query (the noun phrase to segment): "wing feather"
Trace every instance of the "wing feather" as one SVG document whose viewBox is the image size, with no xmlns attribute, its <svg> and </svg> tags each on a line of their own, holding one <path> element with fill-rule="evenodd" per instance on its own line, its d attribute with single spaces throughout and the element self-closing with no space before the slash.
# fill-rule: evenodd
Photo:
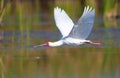
<svg viewBox="0 0 120 78">
<path fill-rule="evenodd" d="M 63 37 L 68 36 L 72 29 L 74 25 L 73 21 L 72 21 L 68 15 L 67 15 L 65 11 L 60 8 L 56 7 L 55 9 L 54 7 L 54 17 L 56 25 L 61 33 Z"/>
<path fill-rule="evenodd" d="M 83 13 L 81 17 L 78 21 L 76 25 L 75 24 L 72 30 L 69 35 L 70 37 L 80 39 L 86 39 L 90 33 L 92 29 L 94 21 L 95 12 L 94 8 L 92 11 L 92 7 L 91 9 L 89 6 L 85 7 Z"/>
</svg>

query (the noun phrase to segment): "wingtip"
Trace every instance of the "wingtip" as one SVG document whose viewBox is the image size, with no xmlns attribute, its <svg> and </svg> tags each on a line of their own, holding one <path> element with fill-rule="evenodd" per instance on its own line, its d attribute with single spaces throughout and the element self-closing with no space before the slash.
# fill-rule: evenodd
<svg viewBox="0 0 120 78">
<path fill-rule="evenodd" d="M 60 8 L 57 6 L 53 9 L 56 10 Z"/>
<path fill-rule="evenodd" d="M 55 10 L 59 7 L 57 6 L 53 9 Z"/>
<path fill-rule="evenodd" d="M 89 6 L 85 6 L 84 10 L 91 11 L 93 10 L 93 7 L 92 7 L 88 5 Z"/>
<path fill-rule="evenodd" d="M 58 5 L 57 7 L 56 5 L 56 9 L 59 9 Z"/>
<path fill-rule="evenodd" d="M 62 9 L 57 6 L 54 8 L 55 11 L 62 12 Z"/>
<path fill-rule="evenodd" d="M 83 16 L 87 14 L 87 13 L 94 12 L 95 12 L 95 9 L 94 9 L 88 5 L 89 6 L 85 6 L 83 13 Z"/>
</svg>

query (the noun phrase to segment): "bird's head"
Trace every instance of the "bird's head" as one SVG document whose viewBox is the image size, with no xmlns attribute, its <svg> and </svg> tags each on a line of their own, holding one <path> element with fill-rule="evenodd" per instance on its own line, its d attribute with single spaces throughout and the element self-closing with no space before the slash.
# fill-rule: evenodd
<svg viewBox="0 0 120 78">
<path fill-rule="evenodd" d="M 47 47 L 51 46 L 50 45 L 50 42 L 46 42 L 44 45 Z"/>
<path fill-rule="evenodd" d="M 54 47 L 54 43 L 52 42 L 46 42 L 44 45 L 47 47 Z"/>
<path fill-rule="evenodd" d="M 52 42 L 45 42 L 47 43 L 43 44 L 44 46 L 49 47 L 53 47 L 54 45 L 54 43 Z"/>
</svg>

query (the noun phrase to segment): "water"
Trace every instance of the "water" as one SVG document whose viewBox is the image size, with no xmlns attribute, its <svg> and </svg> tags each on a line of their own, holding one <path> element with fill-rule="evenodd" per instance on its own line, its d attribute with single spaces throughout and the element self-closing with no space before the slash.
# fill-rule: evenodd
<svg viewBox="0 0 120 78">
<path fill-rule="evenodd" d="M 118 27 L 116 28 L 93 28 L 92 32 L 91 33 L 87 39 L 92 40 L 90 41 L 101 42 L 103 45 L 100 47 L 120 47 L 119 41 L 120 39 L 119 32 L 120 34 L 120 28 Z M 35 42 L 35 40 L 39 42 L 40 43 L 44 43 L 46 41 L 56 41 L 60 39 L 62 37 L 59 31 L 57 30 L 52 30 L 54 31 L 50 30 L 32 30 L 30 31 L 29 32 L 29 39 L 27 40 L 34 42 Z M 6 31 L 8 32 L 4 32 L 4 37 L 3 44 L 12 44 L 13 41 L 15 44 L 21 44 L 21 42 L 24 43 L 26 42 L 26 36 L 27 38 L 28 32 L 24 31 L 23 31 L 22 35 L 20 31 Z M 12 37 L 14 37 L 14 40 L 12 40 Z M 23 37 L 23 39 L 20 38 Z M 23 40 L 24 38 L 25 40 Z"/>
<path fill-rule="evenodd" d="M 120 61 L 119 63 L 120 54 L 116 51 L 120 51 L 120 49 L 115 48 L 109 49 L 111 48 L 82 48 L 79 47 L 75 48 L 49 48 L 41 51 L 41 50 L 26 51 L 25 50 L 17 51 L 19 50 L 14 50 L 14 52 L 10 52 L 10 49 L 9 52 L 5 53 L 6 55 L 1 54 L 2 60 L 3 60 L 2 62 L 4 65 L 1 71 L 3 71 L 4 72 L 3 75 L 8 78 L 81 78 L 79 77 L 86 78 L 119 78 L 120 76 Z M 20 51 L 28 52 L 29 54 L 25 56 L 20 53 L 15 53 L 18 52 L 22 52 Z M 24 54 L 26 54 L 25 52 Z M 5 68 L 5 72 L 4 71 Z"/>
<path fill-rule="evenodd" d="M 102 43 L 102 46 L 97 47 L 99 46 L 87 45 L 86 44 L 76 47 L 67 47 L 47 48 L 33 48 L 34 44 L 35 45 L 41 44 L 47 41 L 55 41 L 61 38 L 61 33 L 57 30 L 31 30 L 30 32 L 24 31 L 21 34 L 20 31 L 5 31 L 4 34 L 4 39 L 1 41 L 0 46 L 0 68 L 1 78 L 120 78 L 120 61 L 119 63 L 120 55 L 120 44 L 119 39 L 120 41 L 120 35 L 119 37 L 120 30 L 119 25 L 118 27 L 104 28 L 103 27 L 97 28 L 94 27 L 89 37 L 87 38 L 93 41 L 100 42 Z"/>
</svg>

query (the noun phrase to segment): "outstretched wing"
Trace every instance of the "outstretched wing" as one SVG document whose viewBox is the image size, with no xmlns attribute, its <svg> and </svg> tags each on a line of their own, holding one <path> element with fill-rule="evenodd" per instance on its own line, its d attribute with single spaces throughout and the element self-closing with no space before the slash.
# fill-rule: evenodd
<svg viewBox="0 0 120 78">
<path fill-rule="evenodd" d="M 94 20 L 95 12 L 94 8 L 92 11 L 92 8 L 88 6 L 84 8 L 84 11 L 81 17 L 78 21 L 76 25 L 75 24 L 72 30 L 69 35 L 70 37 L 80 39 L 86 39 L 90 33 L 93 26 Z"/>
<path fill-rule="evenodd" d="M 55 9 L 54 7 L 54 17 L 56 25 L 60 31 L 63 37 L 68 36 L 74 25 L 73 21 L 71 20 L 64 10 L 59 9 L 61 8 L 56 7 Z"/>
</svg>

